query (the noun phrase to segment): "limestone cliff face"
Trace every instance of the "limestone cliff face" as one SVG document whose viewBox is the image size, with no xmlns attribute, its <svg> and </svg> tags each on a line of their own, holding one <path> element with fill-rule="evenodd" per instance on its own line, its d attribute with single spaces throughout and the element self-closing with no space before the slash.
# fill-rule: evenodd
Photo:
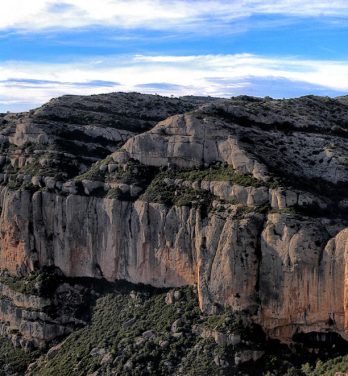
<svg viewBox="0 0 348 376">
<path fill-rule="evenodd" d="M 347 195 L 348 173 L 346 161 L 348 107 L 342 101 L 309 97 L 296 100 L 277 101 L 242 98 L 206 104 L 193 112 L 173 116 L 159 123 L 152 130 L 133 136 L 129 135 L 122 149 L 93 165 L 85 174 L 72 177 L 45 177 L 43 171 L 30 173 L 31 162 L 25 161 L 27 175 L 6 172 L 1 177 L 0 260 L 1 268 L 18 275 L 46 266 L 56 266 L 67 276 L 103 277 L 111 281 L 119 279 L 161 287 L 196 285 L 202 309 L 211 313 L 224 307 L 246 312 L 273 337 L 289 342 L 295 333 L 335 331 L 348 339 L 348 280 L 347 257 L 348 248 Z M 29 128 L 17 124 L 17 131 L 11 140 L 26 146 Z"/>
<path fill-rule="evenodd" d="M 132 282 L 149 284 L 159 287 L 167 287 L 197 284 L 201 308 L 211 312 L 215 304 L 230 307 L 236 310 L 249 310 L 255 318 L 272 336 L 289 340 L 296 331 L 311 331 L 336 330 L 344 336 L 347 326 L 346 305 L 348 269 L 346 265 L 348 237 L 347 229 L 340 231 L 338 226 L 328 230 L 328 222 L 315 220 L 299 220 L 288 214 L 246 214 L 242 218 L 236 217 L 234 205 L 230 205 L 230 211 L 210 213 L 208 217 L 203 218 L 200 209 L 173 206 L 169 208 L 164 205 L 139 201 L 134 203 L 110 199 L 72 195 L 65 197 L 46 192 L 37 192 L 32 196 L 27 192 L 11 192 L 4 188 L 1 199 L 6 203 L 3 209 L 0 226 L 3 230 L 0 242 L 0 264 L 14 273 L 22 272 L 44 265 L 56 265 L 68 276 L 104 277 L 109 280 L 124 279 Z M 27 208 L 20 212 L 15 208 Z"/>
<path fill-rule="evenodd" d="M 296 221 L 292 218 L 285 218 L 278 215 L 272 215 L 262 234 L 262 261 L 260 267 L 260 296 L 261 302 L 260 321 L 270 334 L 282 338 L 290 338 L 296 332 L 311 332 L 320 331 L 324 329 L 338 331 L 347 339 L 346 324 L 347 316 L 346 307 L 347 288 L 346 281 L 348 276 L 347 261 L 348 230 L 344 229 L 333 237 L 327 230 L 327 223 L 306 220 Z"/>
<path fill-rule="evenodd" d="M 203 218 L 200 209 L 177 207 L 168 208 L 164 205 L 139 201 L 132 203 L 110 199 L 93 198 L 74 195 L 63 197 L 45 192 L 37 192 L 31 198 L 28 192 L 9 192 L 6 188 L 2 195 L 9 208 L 26 207 L 29 211 L 20 213 L 4 208 L 0 226 L 7 229 L 4 237 L 0 238 L 1 265 L 13 273 L 18 272 L 18 265 L 26 266 L 30 271 L 35 265 L 56 265 L 68 276 L 104 277 L 109 280 L 124 279 L 137 283 L 151 284 L 158 287 L 198 284 L 202 307 L 208 308 L 210 304 L 216 302 L 220 304 L 234 306 L 238 309 L 247 308 L 254 301 L 258 275 L 258 255 L 255 249 L 261 230 L 263 215 L 249 215 L 240 220 L 234 219 L 233 214 L 223 213 L 210 214 L 208 218 Z M 9 237 L 16 243 L 9 246 Z M 13 254 L 19 255 L 14 261 Z"/>
</svg>

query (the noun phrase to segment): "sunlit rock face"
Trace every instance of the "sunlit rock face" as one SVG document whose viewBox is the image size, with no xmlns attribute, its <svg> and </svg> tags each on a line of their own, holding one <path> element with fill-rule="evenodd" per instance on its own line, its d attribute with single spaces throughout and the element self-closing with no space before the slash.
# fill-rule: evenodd
<svg viewBox="0 0 348 376">
<path fill-rule="evenodd" d="M 172 99 L 134 94 L 114 94 L 94 97 L 65 97 L 57 99 L 30 114 L 2 116 L 1 138 L 3 142 L 0 201 L 0 267 L 18 276 L 45 266 L 56 266 L 67 276 L 85 276 L 112 280 L 120 279 L 162 287 L 197 285 L 201 309 L 210 313 L 225 307 L 246 312 L 271 336 L 289 342 L 296 333 L 335 331 L 347 339 L 347 320 L 348 182 L 348 106 L 343 99 L 308 97 L 290 100 L 277 100 L 240 97 L 224 100 L 193 98 Z"/>
</svg>

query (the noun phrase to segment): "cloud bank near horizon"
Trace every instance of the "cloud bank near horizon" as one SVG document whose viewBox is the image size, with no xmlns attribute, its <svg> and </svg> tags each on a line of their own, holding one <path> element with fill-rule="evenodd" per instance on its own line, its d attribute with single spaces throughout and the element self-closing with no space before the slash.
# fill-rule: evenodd
<svg viewBox="0 0 348 376">
<path fill-rule="evenodd" d="M 306 60 L 291 58 L 273 58 L 248 54 L 235 54 L 233 55 L 152 56 L 139 55 L 104 59 L 87 60 L 79 63 L 54 64 L 50 63 L 8 62 L 0 66 L 0 110 L 26 110 L 39 106 L 51 98 L 66 94 L 74 94 L 85 95 L 116 91 L 130 91 L 166 95 L 207 95 L 219 97 L 227 97 L 243 94 L 262 96 L 284 97 L 284 85 L 288 87 L 286 98 L 300 94 L 340 95 L 348 92 L 348 63 L 343 61 L 328 61 Z"/>
<path fill-rule="evenodd" d="M 231 23 L 238 20 L 256 16 L 278 15 L 299 18 L 326 17 L 338 19 L 348 19 L 348 2 L 344 0 L 333 0 L 329 2 L 325 0 L 318 0 L 314 2 L 310 0 L 234 0 L 230 1 L 218 0 L 191 0 L 187 1 L 177 0 L 68 0 L 61 1 L 55 0 L 37 0 L 30 2 L 23 0 L 2 0 L 0 4 L 0 30 L 18 30 L 24 32 L 28 32 L 52 29 L 70 29 L 97 26 L 105 26 L 128 29 L 135 28 L 142 28 L 160 30 L 177 29 L 202 31 L 202 25 L 208 25 L 211 30 L 227 27 L 231 29 Z"/>
<path fill-rule="evenodd" d="M 94 94 L 116 91 L 134 91 L 167 95 L 206 95 L 226 97 L 242 94 L 261 96 L 290 97 L 308 94 L 339 95 L 348 93 L 348 26 L 348 0 L 340 0 L 236 0 L 36 0 L 32 2 L 25 0 L 0 0 L 0 112 L 26 110 L 39 106 L 51 98 L 66 94 Z"/>
</svg>

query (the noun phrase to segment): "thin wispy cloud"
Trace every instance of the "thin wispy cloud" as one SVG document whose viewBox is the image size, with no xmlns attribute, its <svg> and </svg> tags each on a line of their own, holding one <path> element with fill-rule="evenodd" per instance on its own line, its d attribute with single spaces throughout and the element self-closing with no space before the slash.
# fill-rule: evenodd
<svg viewBox="0 0 348 376">
<path fill-rule="evenodd" d="M 217 27 L 230 26 L 234 21 L 260 15 L 275 15 L 297 17 L 301 18 L 308 17 L 348 18 L 348 2 L 344 0 L 334 0 L 329 2 L 325 0 L 233 0 L 229 1 L 217 0 L 195 0 L 191 1 L 173 0 L 69 0 L 62 1 L 54 0 L 37 0 L 30 2 L 23 0 L 1 0 L 0 5 L 0 30 L 11 30 L 36 31 L 50 29 L 70 29 L 97 26 L 121 28 L 143 28 L 157 30 L 169 30 L 174 28 L 191 29 L 197 29 L 209 22 L 209 27 L 213 29 Z M 207 32 L 204 27 L 201 32 Z"/>
<path fill-rule="evenodd" d="M 288 86 L 290 95 L 296 90 L 301 93 L 340 94 L 348 91 L 348 63 L 343 61 L 306 60 L 288 57 L 267 57 L 249 54 L 236 54 L 232 55 L 162 56 L 146 56 L 140 55 L 101 60 L 96 59 L 72 64 L 30 64 L 26 62 L 1 64 L 0 69 L 0 94 L 0 105 L 11 109 L 22 106 L 27 109 L 40 105 L 51 98 L 64 94 L 90 94 L 115 91 L 136 91 L 166 95 L 206 95 L 227 97 L 240 94 L 286 96 L 282 88 Z"/>
<path fill-rule="evenodd" d="M 30 86 L 35 87 L 40 87 L 56 85 L 56 84 L 61 85 L 79 86 L 98 87 L 114 87 L 119 85 L 119 83 L 111 81 L 96 80 L 81 82 L 68 82 L 53 80 L 29 79 L 31 78 L 11 78 L 4 80 L 0 81 L 0 85 L 7 86 L 21 86 L 26 87 Z"/>
</svg>

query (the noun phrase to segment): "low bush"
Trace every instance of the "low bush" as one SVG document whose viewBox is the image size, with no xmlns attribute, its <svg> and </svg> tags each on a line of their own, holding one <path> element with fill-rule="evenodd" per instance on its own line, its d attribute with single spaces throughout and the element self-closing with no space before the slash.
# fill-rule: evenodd
<svg viewBox="0 0 348 376">
<path fill-rule="evenodd" d="M 142 200 L 146 201 L 164 204 L 170 206 L 174 205 L 178 206 L 201 207 L 209 209 L 215 196 L 208 191 L 202 190 L 196 190 L 189 187 L 179 186 L 167 184 L 164 180 L 167 175 L 166 173 L 160 173 L 150 184 L 142 196 Z"/>
<path fill-rule="evenodd" d="M 29 353 L 19 348 L 14 348 L 11 343 L 7 338 L 0 337 L 0 376 L 17 375 L 24 375 L 25 371 L 30 363 L 34 360 L 37 355 L 35 352 Z"/>
<path fill-rule="evenodd" d="M 243 186 L 250 186 L 257 187 L 264 186 L 265 183 L 256 179 L 250 175 L 246 174 L 242 174 L 236 171 L 233 167 L 229 165 L 218 164 L 204 169 L 199 169 L 187 171 L 183 171 L 173 174 L 173 177 L 186 180 L 193 181 L 199 180 L 212 181 L 229 181 L 235 184 Z"/>
<path fill-rule="evenodd" d="M 0 276 L 0 282 L 6 285 L 13 290 L 20 293 L 30 295 L 36 295 L 40 296 L 47 297 L 51 296 L 54 292 L 59 284 L 63 281 L 63 277 L 59 274 L 56 273 L 48 268 L 36 272 L 32 272 L 26 276 L 20 277 L 13 276 L 9 275 L 4 275 Z"/>
</svg>

